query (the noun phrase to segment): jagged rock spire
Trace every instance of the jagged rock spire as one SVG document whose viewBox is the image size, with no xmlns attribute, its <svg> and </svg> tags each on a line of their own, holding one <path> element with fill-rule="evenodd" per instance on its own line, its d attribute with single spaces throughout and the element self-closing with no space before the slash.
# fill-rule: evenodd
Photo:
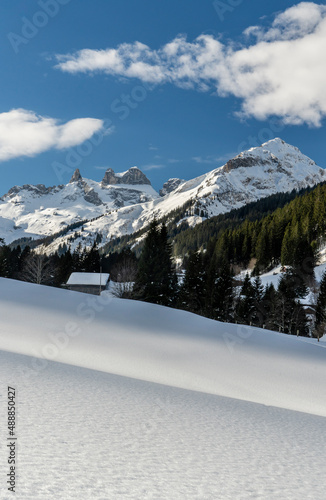
<svg viewBox="0 0 326 500">
<path fill-rule="evenodd" d="M 74 182 L 78 182 L 78 181 L 82 180 L 82 177 L 78 168 L 77 168 L 74 173 L 69 182 L 70 183 Z"/>
<path fill-rule="evenodd" d="M 129 170 L 122 174 L 116 174 L 112 168 L 108 168 L 105 173 L 104 177 L 102 181 L 102 185 L 113 185 L 117 184 L 136 185 L 145 185 L 143 184 L 151 185 L 150 181 L 142 171 L 136 167 L 129 168 Z"/>
<path fill-rule="evenodd" d="M 120 179 L 120 183 L 122 184 L 137 185 L 145 185 L 143 184 L 151 185 L 151 183 L 144 173 L 137 167 L 131 167 Z"/>
<path fill-rule="evenodd" d="M 113 169 L 112 168 L 108 168 L 105 173 L 103 178 L 102 183 L 104 185 L 112 185 L 119 183 L 119 179 L 115 174 Z"/>
</svg>

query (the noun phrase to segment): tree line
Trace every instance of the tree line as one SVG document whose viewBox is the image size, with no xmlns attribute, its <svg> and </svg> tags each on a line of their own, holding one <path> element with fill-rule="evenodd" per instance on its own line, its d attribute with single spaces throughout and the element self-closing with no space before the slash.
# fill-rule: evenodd
<svg viewBox="0 0 326 500">
<path fill-rule="evenodd" d="M 19 245 L 15 248 L 5 245 L 3 240 L 0 239 L 0 277 L 10 278 L 40 284 L 59 287 L 66 283 L 69 277 L 72 272 L 99 272 L 112 273 L 114 279 L 121 279 L 125 276 L 118 276 L 121 263 L 125 262 L 129 262 L 133 267 L 137 266 L 137 259 L 133 252 L 127 249 L 119 253 L 115 252 L 107 256 L 101 254 L 95 241 L 91 248 L 81 248 L 81 244 L 73 251 L 68 247 L 63 254 L 61 250 L 50 255 L 38 252 L 32 249 L 27 245 L 22 250 Z"/>
<path fill-rule="evenodd" d="M 302 271 L 306 274 L 311 274 L 318 259 L 318 248 L 325 241 L 326 221 L 326 185 L 322 184 L 295 198 L 285 205 L 262 217 L 255 217 L 253 221 L 248 217 L 237 223 L 234 227 L 230 226 L 230 219 L 226 219 L 229 225 L 225 228 L 221 227 L 221 221 L 219 221 L 218 232 L 207 240 L 204 249 L 220 263 L 227 261 L 235 268 L 246 268 L 252 259 L 256 260 L 254 274 L 258 274 L 279 264 L 297 267 L 305 263 L 306 269 Z M 194 228 L 189 239 L 189 247 L 193 250 L 199 250 L 204 248 L 196 243 L 197 238 L 196 233 L 202 234 L 203 228 Z"/>
<path fill-rule="evenodd" d="M 260 276 L 250 278 L 248 272 L 241 281 L 234 276 L 230 262 L 225 256 L 223 260 L 214 252 L 191 252 L 185 262 L 185 271 L 178 281 L 172 258 L 172 246 L 168 239 L 166 226 L 153 221 L 145 241 L 140 258 L 133 291 L 127 297 L 182 309 L 219 321 L 244 324 L 281 332 L 293 335 L 308 336 L 313 335 L 322 336 L 326 323 L 326 274 L 322 280 L 316 310 L 309 313 L 314 315 L 314 322 L 300 301 L 308 294 L 308 286 L 313 284 L 313 271 L 309 256 L 292 266 L 288 266 L 280 276 L 277 288 L 272 284 L 263 287 Z"/>
<path fill-rule="evenodd" d="M 314 283 L 314 270 L 318 257 L 318 248 L 325 238 L 326 222 L 326 185 L 319 185 L 284 204 L 287 196 L 278 195 L 218 218 L 219 232 L 208 239 L 203 250 L 196 235 L 202 228 L 192 230 L 194 235 L 183 261 L 183 273 L 177 275 L 173 258 L 175 240 L 169 233 L 164 221 L 153 220 L 146 235 L 142 235 L 143 242 L 137 255 L 128 248 L 106 255 L 100 252 L 95 241 L 91 248 L 82 249 L 80 245 L 72 252 L 69 248 L 49 256 L 36 253 L 26 246 L 23 250 L 19 247 L 11 248 L 3 244 L 0 248 L 0 275 L 60 287 L 73 271 L 90 272 L 110 272 L 113 280 L 120 283 L 119 296 L 141 300 L 182 309 L 217 320 L 252 325 L 291 334 L 310 335 L 312 331 L 311 319 L 300 302 L 307 293 L 307 287 Z M 314 316 L 314 333 L 320 336 L 325 328 L 326 283 L 322 280 L 316 309 L 309 312 Z M 277 288 L 271 285 L 264 288 L 259 277 L 260 273 L 281 263 L 286 269 L 280 278 Z M 252 263 L 254 280 L 246 276 L 239 282 L 235 277 L 241 269 L 245 269 Z M 214 222 L 208 221 L 207 227 L 215 228 Z M 280 205 L 274 211 L 268 212 L 276 205 Z"/>
</svg>

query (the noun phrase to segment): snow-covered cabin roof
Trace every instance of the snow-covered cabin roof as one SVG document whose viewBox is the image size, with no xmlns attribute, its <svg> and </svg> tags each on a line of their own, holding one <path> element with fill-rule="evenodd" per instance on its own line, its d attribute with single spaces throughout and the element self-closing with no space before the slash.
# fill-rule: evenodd
<svg viewBox="0 0 326 500">
<path fill-rule="evenodd" d="M 73 272 L 70 276 L 67 282 L 67 285 L 93 285 L 95 286 L 106 285 L 111 275 L 107 273 L 95 273 L 77 272 Z"/>
</svg>

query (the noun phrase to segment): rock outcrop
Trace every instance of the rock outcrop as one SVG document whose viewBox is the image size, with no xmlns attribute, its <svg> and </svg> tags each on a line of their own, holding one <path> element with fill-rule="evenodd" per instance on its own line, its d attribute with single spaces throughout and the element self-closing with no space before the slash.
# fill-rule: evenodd
<svg viewBox="0 0 326 500">
<path fill-rule="evenodd" d="M 70 183 L 75 182 L 82 181 L 82 177 L 78 168 L 77 168 L 74 173 L 69 182 Z"/>
<path fill-rule="evenodd" d="M 103 186 L 110 185 L 122 184 L 127 185 L 151 185 L 151 183 L 144 173 L 136 167 L 132 167 L 126 172 L 122 174 L 116 174 L 112 168 L 107 169 L 103 178 L 102 183 Z"/>
<path fill-rule="evenodd" d="M 159 192 L 160 196 L 162 196 L 162 197 L 170 193 L 176 189 L 181 183 L 185 182 L 184 180 L 177 178 L 171 178 L 166 182 L 164 183 L 162 188 Z"/>
</svg>

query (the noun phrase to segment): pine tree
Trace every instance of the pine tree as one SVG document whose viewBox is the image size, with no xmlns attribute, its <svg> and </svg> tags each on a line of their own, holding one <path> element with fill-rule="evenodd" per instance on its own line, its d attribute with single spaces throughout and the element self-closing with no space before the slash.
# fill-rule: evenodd
<svg viewBox="0 0 326 500">
<path fill-rule="evenodd" d="M 30 255 L 31 251 L 30 247 L 27 244 L 22 251 L 19 257 L 19 269 L 20 273 L 22 272 L 25 264 L 25 261 L 29 255 Z"/>
<path fill-rule="evenodd" d="M 316 265 L 318 258 L 318 252 L 311 247 L 306 238 L 302 237 L 298 239 L 295 249 L 293 253 L 293 266 L 298 274 L 300 274 L 308 278 L 314 276 L 314 268 Z"/>
<path fill-rule="evenodd" d="M 277 306 L 279 314 L 276 319 L 280 331 L 293 335 L 299 334 L 302 336 L 308 335 L 308 327 L 307 318 L 304 309 L 298 299 L 305 296 L 307 292 L 307 288 L 303 281 L 302 277 L 296 274 L 295 271 L 290 269 L 282 277 L 279 283 L 278 292 Z"/>
<path fill-rule="evenodd" d="M 270 245 L 268 235 L 267 225 L 269 220 L 266 218 L 263 223 L 258 237 L 257 239 L 256 248 L 255 252 L 257 260 L 257 264 L 256 265 L 258 269 L 262 270 L 266 268 L 270 263 L 272 259 L 272 256 L 270 252 Z"/>
<path fill-rule="evenodd" d="M 172 259 L 172 246 L 168 239 L 168 235 L 167 228 L 163 222 L 160 232 L 159 236 L 160 248 L 160 266 L 161 270 L 160 285 L 160 296 L 161 298 L 159 304 L 167 306 L 171 306 L 175 305 L 175 301 L 177 297 L 178 283 L 174 265 Z"/>
<path fill-rule="evenodd" d="M 278 290 L 280 291 L 284 290 L 284 293 L 287 293 L 290 298 L 297 299 L 302 298 L 306 296 L 308 292 L 308 289 L 305 281 L 305 277 L 303 273 L 301 273 L 299 269 L 295 268 L 288 268 L 282 276 L 280 281 Z"/>
<path fill-rule="evenodd" d="M 262 284 L 261 278 L 258 276 L 256 276 L 253 283 L 254 293 L 254 297 L 255 301 L 259 303 L 262 300 L 264 292 L 264 288 Z"/>
<path fill-rule="evenodd" d="M 151 224 L 146 238 L 144 244 L 139 263 L 138 271 L 134 287 L 134 298 L 141 300 L 158 304 L 171 306 L 175 304 L 177 292 L 177 280 L 175 271 L 173 267 L 171 246 L 168 242 L 166 226 L 164 226 L 159 230 L 157 221 L 155 219 Z"/>
<path fill-rule="evenodd" d="M 11 273 L 10 264 L 10 257 L 11 253 L 10 248 L 6 246 L 3 244 L 0 248 L 0 277 L 5 277 L 9 278 Z M 0 243 L 1 245 L 1 240 Z"/>
<path fill-rule="evenodd" d="M 326 270 L 322 276 L 320 283 L 320 289 L 317 301 L 316 310 L 315 331 L 315 335 L 318 339 L 323 336 L 325 331 L 326 325 Z"/>
<path fill-rule="evenodd" d="M 208 316 L 213 319 L 224 322 L 234 322 L 234 292 L 232 275 L 230 271 L 230 267 L 228 263 L 224 263 L 220 269 L 214 275 L 213 283 L 208 293 Z"/>
<path fill-rule="evenodd" d="M 71 272 L 78 272 L 83 271 L 83 253 L 81 245 L 81 243 L 79 243 L 75 249 L 72 254 L 72 267 Z"/>
<path fill-rule="evenodd" d="M 60 256 L 58 261 L 56 274 L 55 277 L 55 282 L 57 286 L 61 286 L 66 283 L 70 275 L 74 270 L 74 268 L 73 257 L 69 248 L 64 254 Z"/>
<path fill-rule="evenodd" d="M 189 255 L 187 263 L 183 282 L 180 289 L 178 306 L 182 309 L 198 314 L 204 314 L 204 310 L 206 295 L 206 274 L 202 256 L 199 252 L 194 252 Z"/>
<path fill-rule="evenodd" d="M 264 325 L 265 321 L 264 311 L 262 303 L 264 294 L 264 288 L 260 277 L 256 276 L 253 283 L 253 289 L 254 305 L 253 310 L 251 314 L 250 319 L 251 324 L 258 327 L 262 327 Z"/>
<path fill-rule="evenodd" d="M 293 256 L 295 249 L 295 242 L 293 239 L 292 233 L 292 229 L 290 224 L 289 223 L 286 229 L 282 242 L 281 257 L 281 261 L 282 265 L 292 265 L 293 263 Z"/>
<path fill-rule="evenodd" d="M 266 286 L 264 292 L 262 299 L 261 306 L 261 311 L 263 315 L 264 320 L 263 324 L 267 329 L 272 330 L 279 330 L 278 319 L 277 320 L 279 313 L 278 308 L 278 295 L 273 284 L 271 284 Z"/>
<path fill-rule="evenodd" d="M 82 270 L 85 272 L 100 272 L 100 255 L 98 250 L 97 247 L 96 241 L 95 240 L 90 250 L 84 249 L 84 251 L 82 255 Z"/>
<path fill-rule="evenodd" d="M 252 284 L 248 272 L 245 277 L 236 309 L 237 321 L 244 324 L 250 324 L 254 315 L 255 309 L 255 290 Z"/>
</svg>

